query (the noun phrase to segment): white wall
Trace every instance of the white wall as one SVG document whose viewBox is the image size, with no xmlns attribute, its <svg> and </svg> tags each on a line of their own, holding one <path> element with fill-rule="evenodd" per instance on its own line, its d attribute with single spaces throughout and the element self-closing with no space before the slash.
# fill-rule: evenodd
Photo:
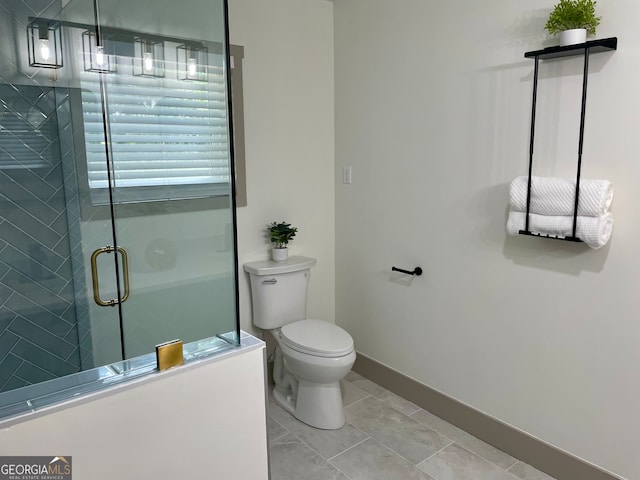
<svg viewBox="0 0 640 480">
<path fill-rule="evenodd" d="M 598 12 L 603 18 L 598 37 L 618 36 L 618 52 L 592 55 L 583 164 L 584 178 L 609 178 L 615 185 L 614 213 L 616 224 L 611 244 L 595 252 L 582 245 L 525 237 L 506 237 L 505 226 L 509 181 L 527 170 L 533 61 L 523 58 L 524 52 L 555 44 L 542 31 L 553 1 L 514 2 L 509 0 L 429 2 L 418 0 L 353 0 L 335 2 L 336 208 L 336 321 L 354 336 L 357 349 L 382 363 L 599 466 L 629 478 L 640 478 L 637 436 L 640 426 L 640 381 L 636 380 L 640 357 L 637 301 L 640 267 L 637 245 L 640 232 L 636 209 L 640 202 L 637 136 L 640 91 L 637 86 L 640 46 L 640 4 L 635 0 L 598 1 Z M 578 60 L 541 64 L 535 172 L 540 175 L 575 176 L 582 61 Z M 424 268 L 426 274 L 409 282 L 389 272 L 392 265 Z M 343 165 L 353 165 L 353 185 L 343 185 L 339 179 Z"/>
<path fill-rule="evenodd" d="M 304 254 L 319 260 L 312 272 L 307 315 L 333 321 L 335 308 L 334 277 L 335 186 L 334 177 L 333 4 L 325 0 L 277 0 L 266 2 L 258 0 L 229 0 L 230 43 L 245 46 L 243 59 L 247 185 L 248 206 L 238 209 L 239 258 L 241 263 L 268 258 L 270 248 L 266 235 L 266 225 L 273 221 L 287 221 L 300 229 L 290 247 L 290 255 Z M 241 328 L 252 332 L 250 291 L 247 275 L 241 271 L 240 282 L 240 298 Z"/>
<path fill-rule="evenodd" d="M 98 480 L 107 479 L 148 479 L 169 480 L 179 478 L 240 478 L 250 480 L 267 480 L 268 473 L 264 377 L 264 346 L 255 346 L 227 358 L 214 358 L 145 377 L 141 381 L 106 392 L 82 402 L 73 402 L 42 416 L 37 416 L 11 426 L 0 425 L 0 452 L 4 455 L 63 455 L 72 457 L 73 478 Z"/>
</svg>

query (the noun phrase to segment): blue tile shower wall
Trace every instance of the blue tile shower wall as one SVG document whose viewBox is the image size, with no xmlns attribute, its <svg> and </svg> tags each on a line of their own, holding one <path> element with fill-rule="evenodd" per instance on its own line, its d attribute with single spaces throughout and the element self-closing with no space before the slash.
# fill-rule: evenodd
<svg viewBox="0 0 640 480">
<path fill-rule="evenodd" d="M 62 89 L 56 89 L 56 105 L 64 188 L 66 205 L 66 214 L 68 225 L 68 230 L 75 300 L 76 318 L 80 351 L 80 362 L 83 370 L 94 367 L 89 305 L 87 300 L 92 293 L 88 293 L 85 278 L 85 269 L 81 227 L 81 217 L 79 183 L 76 166 L 76 161 L 85 161 L 86 157 L 83 151 L 78 152 L 75 148 L 74 138 L 83 138 L 83 126 L 73 122 L 70 98 L 70 90 Z M 82 113 L 76 111 L 75 116 Z"/>
<path fill-rule="evenodd" d="M 47 86 L 4 84 L 0 84 L 0 392 L 76 372 L 81 369 L 81 355 L 86 356 L 90 346 L 87 329 L 80 339 L 76 310 L 70 233 L 78 224 L 67 219 L 67 205 L 73 202 L 74 188 L 65 185 L 61 154 L 61 128 L 65 125 L 58 125 L 57 112 L 65 108 L 65 95 Z"/>
</svg>

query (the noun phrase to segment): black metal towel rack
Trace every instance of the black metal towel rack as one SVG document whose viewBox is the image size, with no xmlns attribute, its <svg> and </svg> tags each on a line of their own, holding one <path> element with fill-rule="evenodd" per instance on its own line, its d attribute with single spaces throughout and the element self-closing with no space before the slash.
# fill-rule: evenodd
<svg viewBox="0 0 640 480">
<path fill-rule="evenodd" d="M 413 271 L 402 269 L 392 266 L 392 271 L 399 272 L 404 274 L 418 276 L 422 275 L 423 271 L 421 267 L 415 267 Z"/>
<path fill-rule="evenodd" d="M 582 160 L 585 118 L 588 73 L 589 69 L 589 55 L 593 53 L 617 50 L 617 37 L 590 41 L 576 45 L 548 47 L 544 49 L 525 53 L 525 58 L 534 58 L 535 62 L 534 70 L 533 93 L 531 121 L 530 144 L 525 225 L 525 230 L 519 230 L 519 234 L 542 237 L 574 242 L 583 242 L 576 235 L 580 180 Z M 536 106 L 537 96 L 539 59 L 550 59 L 580 55 L 582 52 L 584 57 L 583 81 L 579 140 L 577 169 L 572 232 L 572 236 L 564 237 L 534 233 L 529 230 L 529 223 L 534 143 Z"/>
</svg>

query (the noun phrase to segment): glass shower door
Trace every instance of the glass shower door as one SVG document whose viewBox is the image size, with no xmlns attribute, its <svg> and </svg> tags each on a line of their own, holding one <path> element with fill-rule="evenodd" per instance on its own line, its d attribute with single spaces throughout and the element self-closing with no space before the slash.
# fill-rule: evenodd
<svg viewBox="0 0 640 480">
<path fill-rule="evenodd" d="M 0 1 L 0 292 L 0 393 L 8 404 L 15 398 L 10 391 L 45 382 L 54 391 L 51 380 L 62 376 L 62 390 L 93 375 L 113 375 L 120 368 L 113 363 L 152 353 L 156 344 L 179 338 L 186 342 L 219 337 L 220 347 L 238 343 L 233 181 L 227 89 L 224 13 L 225 2 L 122 0 L 58 0 L 42 2 Z"/>
<path fill-rule="evenodd" d="M 115 234 L 115 245 L 120 252 L 118 283 L 125 359 L 152 352 L 157 344 L 179 338 L 186 342 L 227 334 L 237 342 L 233 209 L 227 99 L 223 2 L 199 2 L 197 8 L 188 10 L 180 2 L 162 2 L 161 6 L 141 0 L 102 0 L 97 3 L 105 62 L 114 67 L 101 74 L 107 159 L 109 172 L 89 166 L 89 182 L 95 202 L 102 195 L 110 194 Z"/>
<path fill-rule="evenodd" d="M 117 307 L 120 296 L 117 278 L 122 276 L 123 271 L 112 249 L 116 242 L 110 203 L 103 198 L 97 199 L 90 187 L 89 176 L 91 163 L 102 162 L 106 166 L 106 151 L 107 139 L 104 129 L 99 127 L 93 120 L 102 117 L 102 93 L 100 83 L 100 73 L 87 67 L 86 51 L 95 31 L 95 12 L 93 0 L 70 0 L 63 8 L 60 16 L 68 53 L 67 69 L 60 73 L 57 84 L 64 83 L 68 88 L 68 124 L 60 129 L 68 145 L 63 151 L 62 163 L 65 170 L 65 190 L 67 198 L 67 212 L 75 218 L 70 223 L 70 234 L 73 256 L 74 282 L 80 331 L 90 338 L 92 366 L 107 365 L 124 359 L 122 319 L 120 311 Z"/>
</svg>

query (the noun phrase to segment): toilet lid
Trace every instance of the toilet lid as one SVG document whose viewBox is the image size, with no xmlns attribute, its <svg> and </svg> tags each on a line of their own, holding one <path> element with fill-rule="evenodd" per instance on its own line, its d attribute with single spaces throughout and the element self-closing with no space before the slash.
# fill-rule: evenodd
<svg viewBox="0 0 640 480">
<path fill-rule="evenodd" d="M 340 327 L 326 321 L 311 319 L 305 319 L 285 325 L 281 328 L 281 338 L 284 343 L 291 348 L 300 352 L 323 357 L 335 357 L 347 355 L 353 351 L 353 339 L 347 332 Z"/>
</svg>

